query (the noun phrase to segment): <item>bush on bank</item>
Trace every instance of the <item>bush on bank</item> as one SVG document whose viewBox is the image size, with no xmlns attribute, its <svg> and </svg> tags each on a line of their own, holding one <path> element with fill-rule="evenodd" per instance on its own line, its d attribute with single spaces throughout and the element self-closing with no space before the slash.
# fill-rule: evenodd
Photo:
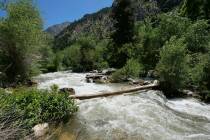
<svg viewBox="0 0 210 140">
<path fill-rule="evenodd" d="M 113 82 L 120 82 L 128 80 L 128 78 L 139 78 L 140 74 L 144 73 L 143 72 L 143 67 L 137 60 L 133 59 L 129 59 L 126 63 L 126 65 L 122 68 L 118 70 L 114 73 L 112 75 Z"/>
<path fill-rule="evenodd" d="M 26 135 L 30 132 L 32 127 L 37 124 L 46 122 L 51 123 L 58 123 L 63 121 L 67 121 L 78 109 L 73 99 L 69 99 L 68 94 L 62 93 L 57 92 L 59 91 L 53 90 L 49 90 L 51 91 L 33 89 L 25 88 L 20 88 L 18 89 L 14 89 L 11 94 L 11 92 L 7 92 L 4 90 L 0 90 L 0 120 L 1 124 L 0 131 L 4 132 L 2 131 L 9 129 L 12 125 L 16 130 L 21 130 L 22 134 L 19 132 L 17 132 L 21 135 Z M 8 123 L 5 124 L 5 120 L 8 120 Z M 6 114 L 11 114 L 9 115 L 4 115 Z M 17 117 L 12 117 L 15 116 Z"/>
</svg>

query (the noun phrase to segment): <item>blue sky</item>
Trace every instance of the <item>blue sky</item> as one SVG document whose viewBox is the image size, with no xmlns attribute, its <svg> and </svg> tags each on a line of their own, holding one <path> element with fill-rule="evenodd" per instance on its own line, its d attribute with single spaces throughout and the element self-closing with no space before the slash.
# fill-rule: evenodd
<svg viewBox="0 0 210 140">
<path fill-rule="evenodd" d="M 37 0 L 37 3 L 45 23 L 45 28 L 49 26 L 67 21 L 73 21 L 78 19 L 88 13 L 92 13 L 97 11 L 105 7 L 111 6 L 113 0 Z"/>
<path fill-rule="evenodd" d="M 39 9 L 40 9 L 41 14 L 44 21 L 44 28 L 46 28 L 52 25 L 60 23 L 67 21 L 69 21 L 71 22 L 79 19 L 84 16 L 84 15 L 89 13 L 93 13 L 105 7 L 111 6 L 113 1 L 114 0 L 36 0 L 36 4 L 37 4 Z M 0 16 L 2 16 L 6 14 L 1 11 L 0 12 Z"/>
</svg>

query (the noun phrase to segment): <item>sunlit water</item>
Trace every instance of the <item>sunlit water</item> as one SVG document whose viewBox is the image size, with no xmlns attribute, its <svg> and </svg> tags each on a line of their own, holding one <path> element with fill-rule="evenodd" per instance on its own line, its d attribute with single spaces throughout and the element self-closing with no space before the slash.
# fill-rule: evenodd
<svg viewBox="0 0 210 140">
<path fill-rule="evenodd" d="M 100 98 L 81 101 L 77 101 L 80 108 L 78 113 L 66 124 L 58 129 L 49 139 L 72 140 L 210 140 L 210 105 L 205 104 L 193 99 L 187 99 L 167 100 L 160 91 L 141 91 L 134 94 L 129 94 L 105 98 Z M 76 89 L 76 94 L 86 94 L 86 93 L 121 90 L 122 88 L 126 88 L 126 86 L 122 84 L 111 85 L 111 84 L 104 85 L 96 84 L 89 84 L 85 82 L 85 74 L 77 74 L 65 72 L 57 72 L 59 73 L 54 73 L 42 75 L 36 78 L 39 82 L 39 88 L 48 88 L 53 84 L 57 84 L 61 87 L 72 87 Z"/>
<path fill-rule="evenodd" d="M 129 88 L 129 86 L 124 84 L 103 84 L 87 83 L 85 78 L 87 74 L 88 73 L 71 73 L 67 71 L 65 72 L 59 72 L 53 73 L 43 74 L 35 78 L 35 80 L 39 83 L 38 88 L 41 89 L 48 89 L 54 84 L 58 85 L 60 89 L 61 88 L 74 88 L 76 92 L 76 95 L 81 95 L 88 94 L 99 93 L 115 91 L 122 90 L 126 88 Z"/>
</svg>

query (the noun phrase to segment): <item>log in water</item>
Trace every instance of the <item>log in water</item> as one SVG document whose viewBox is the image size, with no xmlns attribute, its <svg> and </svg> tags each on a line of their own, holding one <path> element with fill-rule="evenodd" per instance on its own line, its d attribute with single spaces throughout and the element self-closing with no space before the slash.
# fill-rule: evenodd
<svg viewBox="0 0 210 140">
<path fill-rule="evenodd" d="M 148 89 L 152 89 L 157 87 L 160 85 L 158 83 L 154 84 L 148 85 L 138 87 L 125 90 L 112 92 L 104 93 L 91 94 L 83 95 L 72 95 L 69 97 L 81 100 L 88 99 L 103 97 L 113 96 L 120 95 L 126 93 L 136 92 L 136 91 Z"/>
</svg>

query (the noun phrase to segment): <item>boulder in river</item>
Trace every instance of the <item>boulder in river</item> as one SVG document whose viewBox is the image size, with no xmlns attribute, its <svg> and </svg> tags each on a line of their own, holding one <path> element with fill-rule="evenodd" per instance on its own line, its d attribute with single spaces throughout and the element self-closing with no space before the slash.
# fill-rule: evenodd
<svg viewBox="0 0 210 140">
<path fill-rule="evenodd" d="M 159 85 L 161 83 L 157 80 L 154 80 L 153 83 L 155 85 Z"/>
<path fill-rule="evenodd" d="M 144 85 L 144 80 L 139 79 L 135 80 L 137 79 L 128 78 L 127 81 L 128 79 L 129 84 L 134 85 Z"/>
<path fill-rule="evenodd" d="M 109 80 L 108 76 L 100 74 L 88 74 L 90 75 L 86 75 L 86 81 L 89 83 L 108 83 L 109 81 Z"/>
<path fill-rule="evenodd" d="M 69 95 L 75 95 L 75 90 L 72 88 L 63 88 L 59 89 L 60 92 L 69 93 Z"/>
<path fill-rule="evenodd" d="M 97 70 L 92 70 L 94 71 L 90 71 L 90 73 L 99 73 L 99 71 Z"/>
<path fill-rule="evenodd" d="M 105 83 L 109 83 L 109 78 L 106 76 L 104 76 L 99 79 L 94 80 L 93 82 L 98 83 L 102 83 L 100 84 Z"/>
<path fill-rule="evenodd" d="M 116 69 L 114 68 L 110 68 L 102 70 L 102 74 L 106 75 L 110 75 L 115 72 L 116 72 Z"/>
<path fill-rule="evenodd" d="M 26 84 L 29 86 L 35 86 L 39 84 L 37 82 L 32 80 L 28 80 Z"/>
</svg>

